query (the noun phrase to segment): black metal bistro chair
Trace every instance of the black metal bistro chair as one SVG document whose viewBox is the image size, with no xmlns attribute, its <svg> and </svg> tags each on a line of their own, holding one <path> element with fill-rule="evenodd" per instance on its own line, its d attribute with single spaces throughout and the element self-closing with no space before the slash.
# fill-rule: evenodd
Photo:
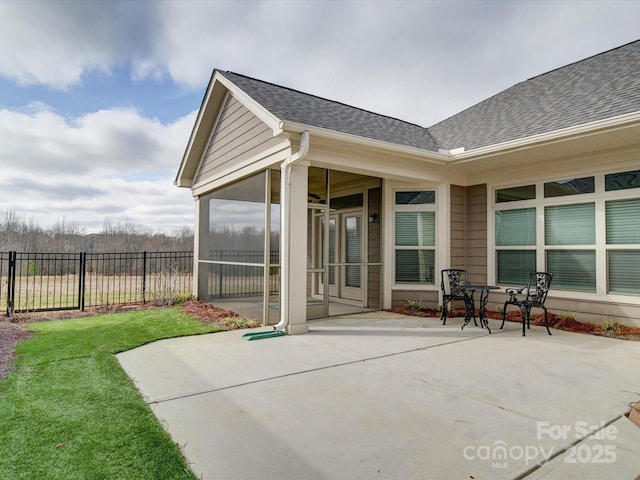
<svg viewBox="0 0 640 480">
<path fill-rule="evenodd" d="M 544 304 L 549 290 L 552 279 L 552 274 L 545 272 L 534 272 L 529 274 L 527 286 L 519 289 L 507 289 L 506 293 L 510 295 L 510 299 L 505 302 L 503 310 L 503 320 L 500 328 L 502 329 L 504 325 L 506 317 L 508 305 L 514 305 L 519 307 L 522 313 L 523 333 L 525 337 L 525 323 L 527 328 L 530 328 L 530 314 L 533 307 L 544 309 L 545 319 L 545 326 L 549 335 L 551 335 L 548 324 L 547 309 Z M 522 295 L 524 290 L 526 292 L 524 298 L 518 300 L 517 295 Z"/>
<path fill-rule="evenodd" d="M 443 326 L 445 324 L 448 310 L 452 301 L 457 300 L 464 301 L 465 305 L 466 316 L 473 315 L 474 324 L 477 326 L 473 297 L 467 289 L 469 284 L 467 271 L 462 269 L 445 269 L 441 271 L 441 287 L 443 298 L 442 314 L 441 318 Z"/>
</svg>

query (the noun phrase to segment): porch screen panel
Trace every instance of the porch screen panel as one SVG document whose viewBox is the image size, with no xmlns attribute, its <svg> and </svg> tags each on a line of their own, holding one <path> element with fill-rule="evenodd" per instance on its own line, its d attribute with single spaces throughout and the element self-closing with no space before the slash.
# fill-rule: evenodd
<svg viewBox="0 0 640 480">
<path fill-rule="evenodd" d="M 266 171 L 221 188 L 204 196 L 201 200 L 208 202 L 208 228 L 204 224 L 200 234 L 200 266 L 199 297 L 218 303 L 225 301 L 233 301 L 233 310 L 250 318 L 262 319 L 265 266 L 266 204 Z M 272 223 L 269 228 L 279 229 L 278 217 L 272 219 Z M 277 234 L 271 244 L 277 243 Z"/>
</svg>

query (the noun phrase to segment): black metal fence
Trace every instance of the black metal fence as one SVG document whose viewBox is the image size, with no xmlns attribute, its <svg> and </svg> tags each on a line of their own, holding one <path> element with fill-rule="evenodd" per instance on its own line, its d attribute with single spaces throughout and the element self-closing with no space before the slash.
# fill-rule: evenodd
<svg viewBox="0 0 640 480">
<path fill-rule="evenodd" d="M 94 253 L 24 253 L 12 251 L 0 253 L 0 308 L 6 309 L 8 315 L 15 312 L 81 309 L 91 307 L 150 302 L 167 303 L 179 295 L 192 293 L 193 261 L 193 251 L 174 252 Z"/>
<path fill-rule="evenodd" d="M 264 267 L 244 265 L 242 263 L 264 264 L 264 251 L 246 251 L 212 250 L 208 252 L 208 260 L 222 263 L 211 263 L 202 265 L 201 268 L 207 272 L 207 298 L 242 297 L 257 296 L 262 295 L 264 288 Z M 269 284 L 270 294 L 279 294 L 279 251 L 270 251 Z"/>
</svg>

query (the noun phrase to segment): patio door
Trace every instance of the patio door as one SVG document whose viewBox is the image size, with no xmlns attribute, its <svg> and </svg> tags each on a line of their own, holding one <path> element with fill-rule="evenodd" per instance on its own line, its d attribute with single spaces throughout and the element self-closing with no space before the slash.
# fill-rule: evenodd
<svg viewBox="0 0 640 480">
<path fill-rule="evenodd" d="M 333 300 L 348 300 L 363 303 L 362 261 L 363 243 L 363 211 L 331 213 L 328 219 L 328 229 L 326 241 L 328 242 L 328 267 L 326 277 L 329 297 Z M 320 230 L 324 232 L 324 221 Z"/>
<path fill-rule="evenodd" d="M 363 302 L 362 277 L 362 265 L 363 237 L 362 233 L 363 215 L 361 211 L 354 213 L 346 213 L 340 214 L 337 223 L 340 227 L 339 232 L 340 243 L 337 247 L 340 253 L 339 263 L 342 267 L 337 270 L 340 272 L 339 279 L 340 285 L 339 298 Z"/>
<path fill-rule="evenodd" d="M 328 316 L 329 301 L 349 303 L 353 305 L 364 306 L 363 271 L 362 255 L 363 249 L 363 210 L 330 213 L 325 205 L 310 204 L 308 208 L 308 243 L 307 288 L 308 293 L 307 306 L 307 319 Z"/>
</svg>

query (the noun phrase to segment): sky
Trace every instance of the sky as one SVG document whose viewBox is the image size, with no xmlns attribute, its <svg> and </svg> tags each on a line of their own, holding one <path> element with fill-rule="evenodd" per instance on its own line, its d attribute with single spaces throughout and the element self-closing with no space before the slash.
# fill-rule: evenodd
<svg viewBox="0 0 640 480">
<path fill-rule="evenodd" d="M 169 233 L 194 223 L 194 203 L 190 190 L 172 185 L 213 69 L 232 71 L 428 127 L 524 80 L 640 38 L 640 1 L 364 1 L 88 1 L 0 1 L 0 213 L 11 211 L 48 229 L 62 220 L 87 233 L 100 232 L 105 221 L 138 225 L 159 233 Z"/>
</svg>

